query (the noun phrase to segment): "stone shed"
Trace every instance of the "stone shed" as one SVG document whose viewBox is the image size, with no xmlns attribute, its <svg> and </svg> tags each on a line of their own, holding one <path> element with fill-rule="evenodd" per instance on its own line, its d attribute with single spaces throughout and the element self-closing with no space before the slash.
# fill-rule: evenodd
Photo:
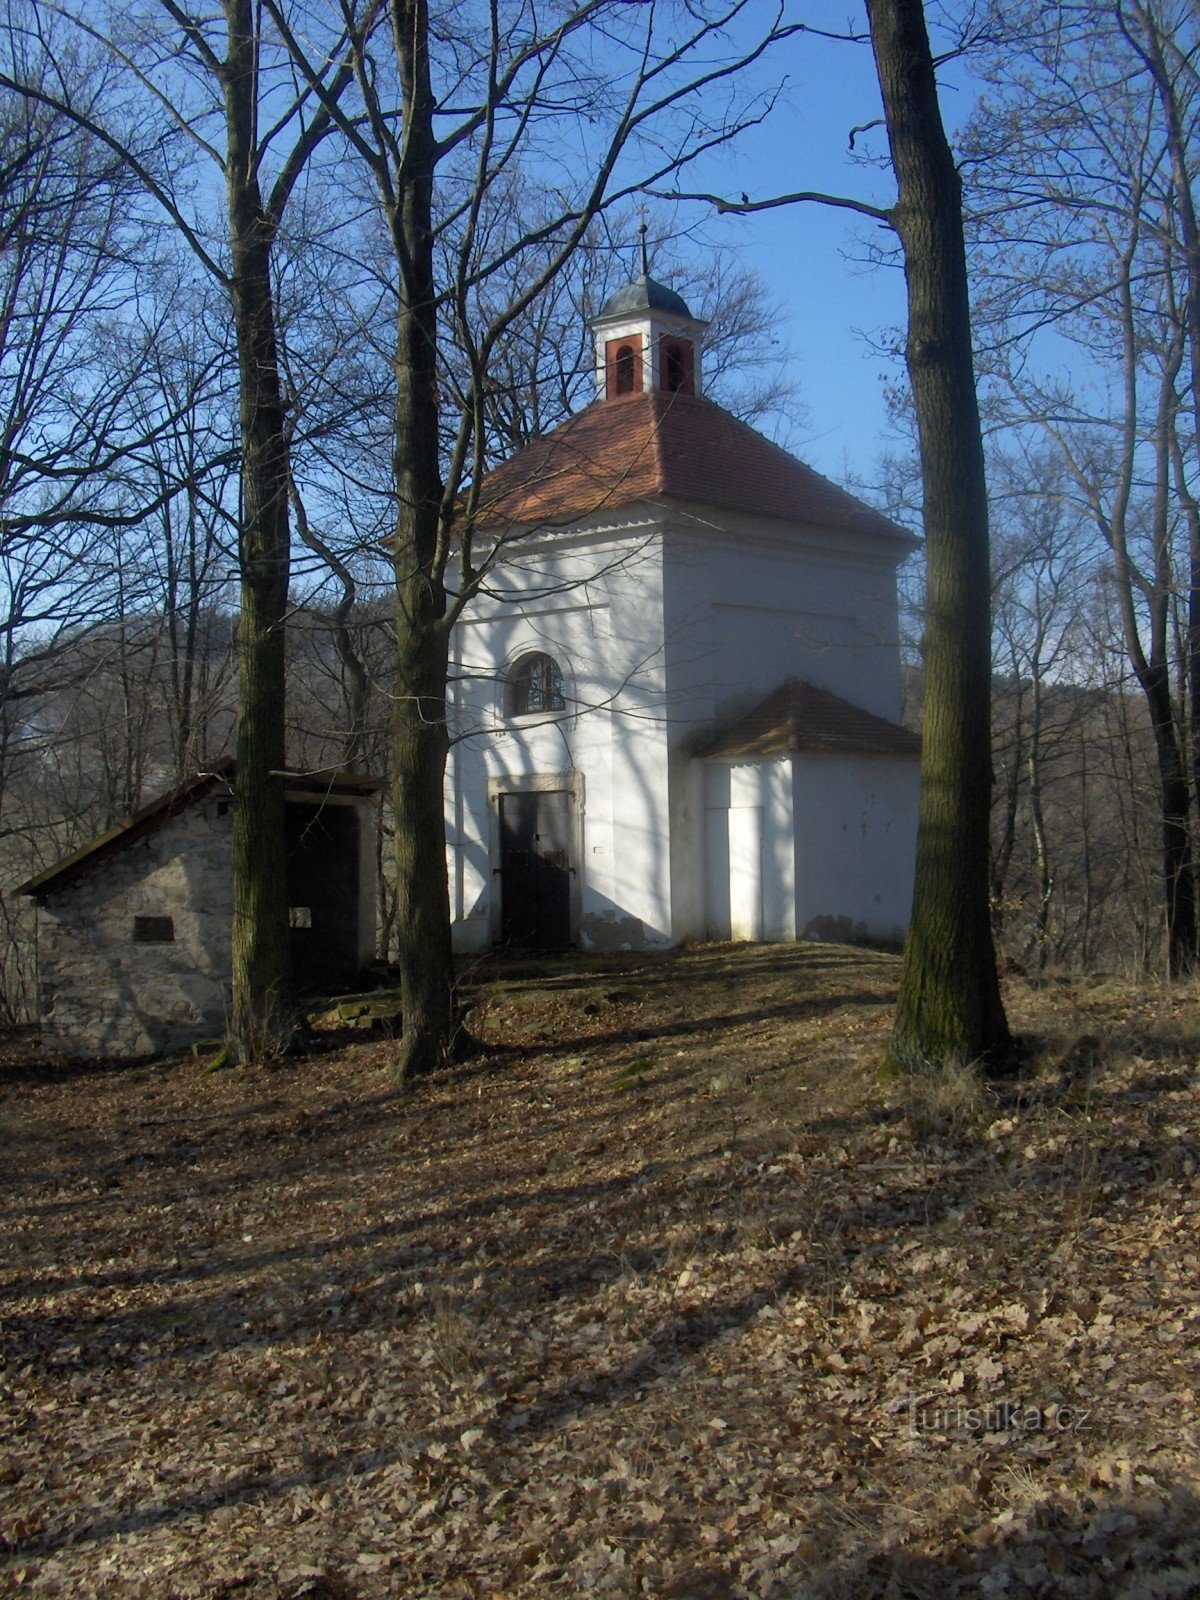
<svg viewBox="0 0 1200 1600">
<path fill-rule="evenodd" d="M 233 762 L 227 759 L 170 791 L 22 886 L 37 901 L 39 989 L 44 1041 L 52 1048 L 77 1055 L 140 1056 L 168 1051 L 223 1032 L 228 1015 L 231 977 L 232 818 L 237 799 Z M 289 899 L 294 970 L 300 991 L 329 993 L 351 986 L 375 956 L 377 903 L 376 848 L 378 781 L 360 775 L 285 775 Z"/>
</svg>

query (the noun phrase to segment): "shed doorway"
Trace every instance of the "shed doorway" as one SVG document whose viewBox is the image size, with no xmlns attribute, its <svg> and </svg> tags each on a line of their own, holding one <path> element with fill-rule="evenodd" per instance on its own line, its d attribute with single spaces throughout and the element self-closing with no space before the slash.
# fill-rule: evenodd
<svg viewBox="0 0 1200 1600">
<path fill-rule="evenodd" d="M 499 795 L 501 903 L 501 930 L 504 944 L 545 951 L 566 950 L 572 943 L 571 912 L 571 840 L 573 832 L 572 795 L 569 790 L 541 790 L 533 792 L 504 792 Z"/>
<path fill-rule="evenodd" d="M 285 812 L 288 899 L 291 925 L 290 938 L 294 980 L 300 994 L 329 993 L 354 984 L 360 970 L 359 919 L 360 848 L 357 808 L 333 803 L 305 804 L 288 801 Z"/>
</svg>

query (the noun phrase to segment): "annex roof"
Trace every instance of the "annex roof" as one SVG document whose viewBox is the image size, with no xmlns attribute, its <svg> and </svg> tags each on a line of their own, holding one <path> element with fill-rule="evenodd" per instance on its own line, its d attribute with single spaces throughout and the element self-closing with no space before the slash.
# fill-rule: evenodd
<svg viewBox="0 0 1200 1600">
<path fill-rule="evenodd" d="M 14 893 L 40 898 L 51 889 L 62 888 L 82 872 L 125 848 L 131 843 L 163 826 L 167 822 L 217 789 L 229 789 L 233 782 L 235 763 L 233 757 L 224 757 L 163 794 L 18 887 Z M 331 770 L 314 773 L 288 772 L 277 774 L 284 779 L 285 793 L 295 799 L 326 796 L 353 796 L 374 794 L 384 786 L 377 778 Z"/>
<path fill-rule="evenodd" d="M 745 715 L 726 727 L 696 753 L 706 758 L 781 756 L 807 751 L 913 756 L 920 752 L 920 735 L 810 683 L 792 678 L 780 686 Z"/>
<path fill-rule="evenodd" d="M 484 478 L 478 522 L 485 527 L 566 524 L 586 515 L 642 502 L 668 500 L 753 514 L 916 545 L 911 535 L 706 398 L 654 390 L 612 400 L 598 400 L 543 437 L 530 443 Z"/>
</svg>

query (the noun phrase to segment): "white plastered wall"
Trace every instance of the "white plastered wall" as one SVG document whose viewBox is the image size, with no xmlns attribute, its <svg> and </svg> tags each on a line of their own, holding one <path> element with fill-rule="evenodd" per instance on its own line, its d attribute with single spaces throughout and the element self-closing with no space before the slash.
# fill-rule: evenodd
<svg viewBox="0 0 1200 1600">
<path fill-rule="evenodd" d="M 790 677 L 812 682 L 892 721 L 899 716 L 899 663 L 895 570 L 910 546 L 901 540 L 858 539 L 725 512 L 706 518 L 677 509 L 670 518 L 664 552 L 665 653 L 670 714 L 672 906 L 674 940 L 708 936 L 713 926 L 713 907 L 705 886 L 712 869 L 705 764 L 692 756 L 697 740 L 747 712 Z M 795 807 L 796 828 L 806 825 L 803 810 Z M 763 937 L 794 937 L 794 930 Z"/>
<path fill-rule="evenodd" d="M 793 800 L 796 819 L 796 937 L 826 940 L 866 939 L 899 942 L 907 925 L 911 907 L 920 763 L 914 758 L 804 753 L 792 758 Z"/>
<path fill-rule="evenodd" d="M 489 586 L 495 593 L 474 605 L 455 633 L 453 721 L 457 741 L 452 749 L 447 782 L 447 831 L 454 940 L 459 951 L 478 951 L 493 943 L 499 928 L 499 796 L 560 774 L 573 799 L 576 847 L 573 934 L 585 950 L 666 945 L 671 939 L 661 545 L 651 513 L 632 514 L 621 529 L 600 526 L 565 540 L 532 540 L 521 548 L 520 561 L 498 570 Z M 562 667 L 566 708 L 562 713 L 513 718 L 506 707 L 505 675 L 518 658 L 532 649 L 549 653 Z"/>
<path fill-rule="evenodd" d="M 640 947 L 711 935 L 728 923 L 729 820 L 724 823 L 723 865 L 714 861 L 710 813 L 719 807 L 695 743 L 792 678 L 804 678 L 890 719 L 900 711 L 894 568 L 909 547 L 902 541 L 851 538 L 765 519 L 643 506 L 605 521 L 598 515 L 563 533 L 530 537 L 456 630 L 452 719 L 456 736 L 447 781 L 447 832 L 455 945 L 462 951 L 483 950 L 497 937 L 498 916 L 498 795 L 541 776 L 562 774 L 576 801 L 578 941 L 585 949 Z M 759 817 L 734 820 L 734 851 L 760 862 L 761 938 L 788 939 L 823 926 L 894 938 L 907 922 L 915 815 L 915 763 L 862 758 L 879 783 L 862 772 L 822 781 L 815 768 L 800 782 L 786 759 L 735 764 L 761 791 Z M 514 720 L 504 713 L 503 674 L 523 653 L 545 649 L 562 665 L 569 710 L 559 715 Z M 844 876 L 858 871 L 846 841 L 868 819 L 863 866 L 877 881 L 850 893 Z M 828 873 L 816 875 L 804 845 L 836 822 Z M 715 916 L 711 886 L 724 873 L 725 909 Z"/>
</svg>

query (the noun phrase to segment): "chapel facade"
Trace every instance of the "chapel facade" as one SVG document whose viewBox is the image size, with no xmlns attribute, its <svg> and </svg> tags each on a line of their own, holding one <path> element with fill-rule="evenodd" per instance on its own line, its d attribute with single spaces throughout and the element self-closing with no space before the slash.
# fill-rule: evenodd
<svg viewBox="0 0 1200 1600">
<path fill-rule="evenodd" d="M 901 725 L 896 569 L 917 541 L 704 396 L 703 324 L 674 292 L 643 272 L 592 319 L 597 396 L 590 406 L 501 465 L 482 485 L 481 529 L 505 550 L 494 575 L 455 631 L 452 670 L 452 749 L 445 797 L 455 947 L 611 950 L 668 946 L 689 939 L 901 939 L 909 912 L 915 839 L 919 740 Z"/>
</svg>

